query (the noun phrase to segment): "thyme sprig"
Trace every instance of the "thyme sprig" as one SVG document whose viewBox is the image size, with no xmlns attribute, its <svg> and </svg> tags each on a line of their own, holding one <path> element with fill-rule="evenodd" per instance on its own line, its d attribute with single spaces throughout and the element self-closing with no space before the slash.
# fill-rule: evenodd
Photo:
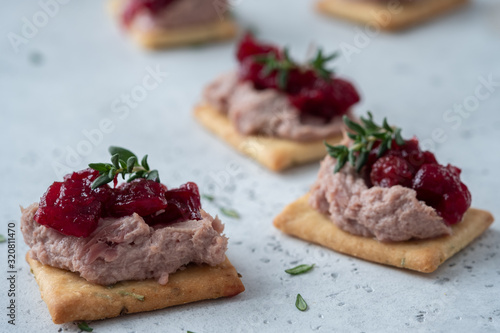
<svg viewBox="0 0 500 333">
<path fill-rule="evenodd" d="M 100 176 L 92 183 L 91 188 L 94 189 L 110 182 L 114 180 L 116 176 L 121 174 L 123 179 L 128 176 L 127 182 L 130 182 L 135 179 L 142 178 L 155 181 L 160 182 L 159 174 L 157 170 L 150 170 L 150 168 L 147 161 L 148 155 L 145 155 L 139 164 L 138 157 L 130 151 L 124 148 L 114 146 L 110 146 L 108 149 L 111 155 L 111 163 L 93 163 L 89 164 L 89 167 L 99 172 Z"/>
<path fill-rule="evenodd" d="M 378 157 L 381 157 L 387 150 L 391 149 L 393 140 L 400 146 L 406 144 L 401 135 L 401 129 L 393 126 L 389 125 L 386 118 L 384 118 L 382 126 L 378 125 L 374 122 L 371 112 L 368 112 L 368 118 L 361 117 L 361 124 L 354 122 L 346 116 L 343 117 L 343 121 L 352 132 L 346 133 L 352 141 L 353 139 L 353 144 L 349 147 L 342 145 L 332 146 L 325 142 L 328 154 L 332 157 L 338 160 L 333 173 L 337 173 L 345 165 L 347 161 L 359 172 L 366 163 L 370 152 L 377 141 L 381 141 L 378 150 Z"/>
<path fill-rule="evenodd" d="M 290 58 L 288 48 L 284 48 L 282 58 L 279 57 L 273 52 L 263 55 L 259 55 L 255 58 L 258 63 L 264 64 L 264 68 L 262 70 L 262 75 L 268 76 L 275 71 L 277 71 L 277 84 L 280 89 L 284 90 L 287 86 L 289 74 L 292 69 L 298 68 L 298 65 Z"/>
<path fill-rule="evenodd" d="M 322 78 L 327 80 L 331 78 L 334 72 L 326 67 L 327 64 L 338 56 L 338 52 L 335 52 L 329 55 L 323 55 L 323 51 L 320 47 L 317 52 L 315 57 L 311 60 L 309 62 L 310 67 Z"/>
<path fill-rule="evenodd" d="M 324 55 L 322 49 L 319 48 L 314 58 L 309 61 L 305 66 L 301 66 L 290 57 L 288 48 L 284 47 L 281 57 L 273 52 L 263 55 L 259 55 L 255 56 L 255 61 L 264 65 L 261 74 L 267 77 L 276 71 L 277 73 L 277 84 L 278 88 L 284 90 L 287 88 L 289 75 L 292 70 L 301 70 L 309 68 L 316 72 L 318 76 L 326 80 L 330 79 L 333 73 L 334 72 L 326 67 L 329 62 L 337 57 L 339 53 L 334 53 L 330 55 Z"/>
</svg>

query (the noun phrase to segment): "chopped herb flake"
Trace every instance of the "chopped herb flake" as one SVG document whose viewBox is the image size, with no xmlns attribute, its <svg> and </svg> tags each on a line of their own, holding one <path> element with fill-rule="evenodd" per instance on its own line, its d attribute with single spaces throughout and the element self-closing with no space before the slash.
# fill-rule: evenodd
<svg viewBox="0 0 500 333">
<path fill-rule="evenodd" d="M 118 293 L 123 296 L 131 296 L 135 298 L 140 301 L 144 301 L 145 297 L 145 296 L 125 291 L 121 290 L 123 291 L 119 291 Z"/>
<path fill-rule="evenodd" d="M 81 322 L 77 324 L 78 328 L 82 330 L 83 331 L 88 332 L 92 332 L 93 330 L 93 328 L 89 327 L 87 323 L 84 321 L 82 322 Z"/>
<path fill-rule="evenodd" d="M 211 202 L 215 200 L 215 197 L 213 195 L 203 194 L 202 193 L 201 197 Z"/>
<path fill-rule="evenodd" d="M 293 275 L 297 275 L 305 273 L 311 270 L 315 265 L 315 264 L 310 265 L 304 264 L 296 266 L 296 267 L 285 270 L 286 273 Z"/>
<path fill-rule="evenodd" d="M 224 208 L 225 207 L 220 207 L 220 212 L 226 216 L 238 219 L 240 218 L 240 216 L 238 212 L 232 209 Z"/>
<path fill-rule="evenodd" d="M 305 311 L 307 308 L 308 307 L 307 304 L 303 298 L 300 294 L 297 294 L 296 302 L 295 304 L 298 310 L 303 311 Z"/>
</svg>

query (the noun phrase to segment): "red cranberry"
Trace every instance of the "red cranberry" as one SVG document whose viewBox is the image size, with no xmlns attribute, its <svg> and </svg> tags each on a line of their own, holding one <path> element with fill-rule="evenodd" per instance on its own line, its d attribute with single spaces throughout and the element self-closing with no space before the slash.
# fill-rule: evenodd
<svg viewBox="0 0 500 333">
<path fill-rule="evenodd" d="M 247 33 L 241 40 L 238 46 L 237 53 L 236 55 L 239 62 L 243 62 L 246 58 L 257 55 L 265 55 L 269 53 L 273 53 L 277 56 L 281 55 L 279 49 L 272 45 L 268 44 L 260 43 L 256 41 L 251 33 Z"/>
<path fill-rule="evenodd" d="M 132 22 L 135 17 L 139 12 L 143 10 L 147 10 L 153 14 L 158 12 L 173 2 L 175 0 L 130 0 L 127 5 L 122 15 L 122 21 L 125 26 L 129 26 Z"/>
<path fill-rule="evenodd" d="M 165 192 L 165 197 L 168 203 L 164 212 L 158 215 L 154 214 L 145 218 L 146 222 L 151 225 L 158 224 L 165 224 L 189 220 L 200 220 L 201 216 L 200 212 L 201 206 L 200 197 L 197 185 L 193 182 L 189 182 L 176 189 L 172 189 Z"/>
<path fill-rule="evenodd" d="M 124 183 L 113 190 L 113 194 L 111 200 L 108 201 L 106 206 L 107 212 L 110 216 L 117 217 L 128 216 L 136 213 L 143 217 L 154 213 L 167 207 L 167 199 L 164 197 L 165 189 L 164 185 L 154 181 L 141 178 L 128 183 Z"/>
<path fill-rule="evenodd" d="M 265 65 L 256 57 L 266 55 L 274 55 L 278 59 L 283 59 L 283 53 L 274 46 L 260 43 L 254 39 L 252 35 L 247 34 L 240 43 L 237 52 L 237 57 L 240 63 L 239 74 L 240 80 L 251 82 L 256 90 L 275 89 L 287 94 L 291 104 L 301 112 L 302 117 L 310 116 L 320 118 L 327 122 L 334 117 L 346 114 L 350 107 L 359 101 L 360 97 L 353 85 L 343 79 L 321 77 L 313 70 L 305 66 L 296 65 L 288 71 L 286 86 L 279 86 L 279 74 L 277 69 L 265 74 Z"/>
<path fill-rule="evenodd" d="M 264 65 L 253 60 L 255 59 L 248 58 L 241 63 L 239 73 L 239 79 L 242 81 L 248 81 L 252 82 L 255 89 L 258 90 L 262 90 L 271 88 L 274 89 L 278 89 L 278 84 L 276 76 L 276 72 L 271 73 L 271 75 L 264 75 Z"/>
<path fill-rule="evenodd" d="M 373 165 L 370 175 L 371 182 L 374 186 L 387 187 L 391 187 L 397 185 L 408 187 L 410 187 L 412 183 L 412 175 L 409 164 L 402 158 L 395 156 L 384 156 L 376 161 Z"/>
<path fill-rule="evenodd" d="M 94 190 L 91 189 L 91 184 L 100 174 L 90 168 L 64 176 L 64 182 L 54 182 L 41 199 L 39 206 L 34 218 L 38 223 L 55 229 L 66 235 L 81 237 L 87 237 L 96 229 L 100 218 L 109 216 L 118 217 L 127 216 L 136 213 L 143 217 L 148 224 L 165 224 L 190 220 L 201 220 L 201 205 L 197 184 L 188 182 L 177 189 L 168 190 L 165 185 L 147 179 L 137 179 L 129 183 L 125 183 L 113 189 L 106 185 L 101 186 Z"/>
<path fill-rule="evenodd" d="M 451 225 L 460 222 L 464 214 L 470 206 L 471 202 L 471 196 L 466 185 L 460 181 L 460 169 L 450 165 L 444 166 L 437 164 L 427 164 L 422 166 L 413 179 L 413 189 L 416 190 L 418 199 L 435 208 L 439 215 L 444 219 L 447 224 Z"/>
<path fill-rule="evenodd" d="M 34 218 L 38 223 L 57 230 L 66 235 L 70 235 L 78 237 L 87 237 L 96 229 L 103 208 L 103 204 L 109 196 L 110 188 L 106 185 L 95 190 L 91 190 L 91 183 L 98 177 L 99 173 L 91 169 L 86 169 L 64 177 L 64 182 L 54 182 L 41 199 L 39 206 Z"/>
</svg>

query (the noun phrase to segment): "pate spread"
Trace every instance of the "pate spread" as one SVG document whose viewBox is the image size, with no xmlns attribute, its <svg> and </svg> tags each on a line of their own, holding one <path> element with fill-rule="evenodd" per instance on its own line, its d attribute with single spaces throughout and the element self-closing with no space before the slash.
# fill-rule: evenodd
<svg viewBox="0 0 500 333">
<path fill-rule="evenodd" d="M 160 284 L 166 284 L 170 274 L 190 263 L 217 265 L 224 261 L 227 247 L 227 238 L 222 234 L 224 227 L 220 220 L 201 210 L 201 220 L 193 220 L 164 225 L 149 226 L 138 214 L 117 218 L 101 218 L 96 229 L 86 238 L 65 235 L 56 230 L 37 223 L 34 219 L 39 204 L 33 204 L 22 211 L 21 228 L 25 241 L 31 248 L 29 255 L 43 264 L 76 272 L 88 281 L 99 284 L 108 285 L 124 280 L 139 280 L 152 278 L 157 279 Z"/>
<path fill-rule="evenodd" d="M 313 117 L 301 117 L 298 109 L 292 105 L 286 95 L 274 89 L 256 90 L 250 82 L 240 82 L 237 73 L 233 72 L 221 76 L 207 86 L 203 94 L 205 102 L 227 116 L 240 133 L 246 135 L 255 135 L 259 134 L 298 141 L 309 141 L 327 138 L 341 132 L 343 127 L 342 119 L 336 116 L 326 123 L 320 119 Z"/>
<path fill-rule="evenodd" d="M 181 0 L 163 1 L 163 4 L 153 5 L 148 6 L 143 4 L 145 1 L 130 0 L 124 6 L 123 12 L 125 24 L 141 30 L 170 29 L 176 29 L 212 23 L 217 21 L 223 18 L 223 14 L 227 12 L 228 5 L 226 0 L 217 0 L 216 2 L 203 0 Z M 162 1 L 156 1 L 158 4 Z"/>
<path fill-rule="evenodd" d="M 338 172 L 334 174 L 335 160 L 328 155 L 322 162 L 318 177 L 311 190 L 310 205 L 324 214 L 328 215 L 334 224 L 343 230 L 353 234 L 368 237 L 374 237 L 381 241 L 403 241 L 411 239 L 424 239 L 447 235 L 451 234 L 451 228 L 444 223 L 442 218 L 436 213 L 435 209 L 418 200 L 416 190 L 398 185 L 387 188 L 376 186 L 369 188 L 362 177 L 350 165 L 346 165 Z"/>
</svg>

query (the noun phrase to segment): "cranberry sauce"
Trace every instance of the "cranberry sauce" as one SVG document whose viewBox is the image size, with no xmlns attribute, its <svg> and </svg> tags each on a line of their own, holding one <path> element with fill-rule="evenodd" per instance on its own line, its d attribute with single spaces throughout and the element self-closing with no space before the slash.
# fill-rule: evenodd
<svg viewBox="0 0 500 333">
<path fill-rule="evenodd" d="M 443 166 L 438 163 L 433 153 L 421 150 L 417 139 L 405 140 L 405 145 L 400 146 L 393 141 L 392 148 L 384 153 L 381 157 L 377 159 L 378 149 L 378 144 L 372 149 L 364 172 L 367 183 L 371 186 L 389 187 L 399 185 L 414 189 L 417 193 L 417 198 L 435 209 L 448 225 L 452 225 L 461 221 L 463 216 L 471 204 L 471 196 L 466 185 L 461 182 L 460 177 L 461 170 L 451 165 Z"/>
<path fill-rule="evenodd" d="M 302 116 L 312 116 L 320 118 L 327 122 L 334 117 L 346 114 L 350 107 L 360 100 L 358 93 L 351 83 L 341 79 L 335 78 L 331 75 L 327 77 L 321 76 L 309 65 L 298 65 L 288 58 L 285 51 L 269 44 L 260 43 L 254 39 L 251 34 L 246 34 L 239 44 L 236 55 L 239 62 L 239 80 L 252 82 L 255 89 L 259 90 L 268 89 L 274 89 L 287 94 L 292 105 L 300 111 Z M 266 64 L 262 61 L 263 57 L 283 62 L 287 69 L 283 79 L 283 71 L 276 69 L 269 70 Z"/>
<path fill-rule="evenodd" d="M 172 3 L 175 0 L 129 0 L 122 14 L 122 21 L 125 26 L 130 26 L 133 20 L 138 13 L 144 10 L 148 11 L 153 14 L 157 13 Z"/>
<path fill-rule="evenodd" d="M 151 180 L 137 179 L 129 183 L 124 183 L 114 189 L 105 184 L 92 191 L 91 184 L 99 176 L 99 172 L 91 169 L 86 169 L 66 176 L 63 182 L 54 182 L 42 197 L 37 211 L 34 218 L 38 223 L 57 230 L 64 234 L 79 237 L 87 237 L 96 229 L 100 218 L 107 217 L 119 217 L 131 215 L 136 213 L 143 217 L 148 224 L 166 224 L 191 220 L 201 220 L 200 210 L 201 206 L 197 184 L 190 182 L 178 188 L 168 190 L 166 186 Z"/>
</svg>

